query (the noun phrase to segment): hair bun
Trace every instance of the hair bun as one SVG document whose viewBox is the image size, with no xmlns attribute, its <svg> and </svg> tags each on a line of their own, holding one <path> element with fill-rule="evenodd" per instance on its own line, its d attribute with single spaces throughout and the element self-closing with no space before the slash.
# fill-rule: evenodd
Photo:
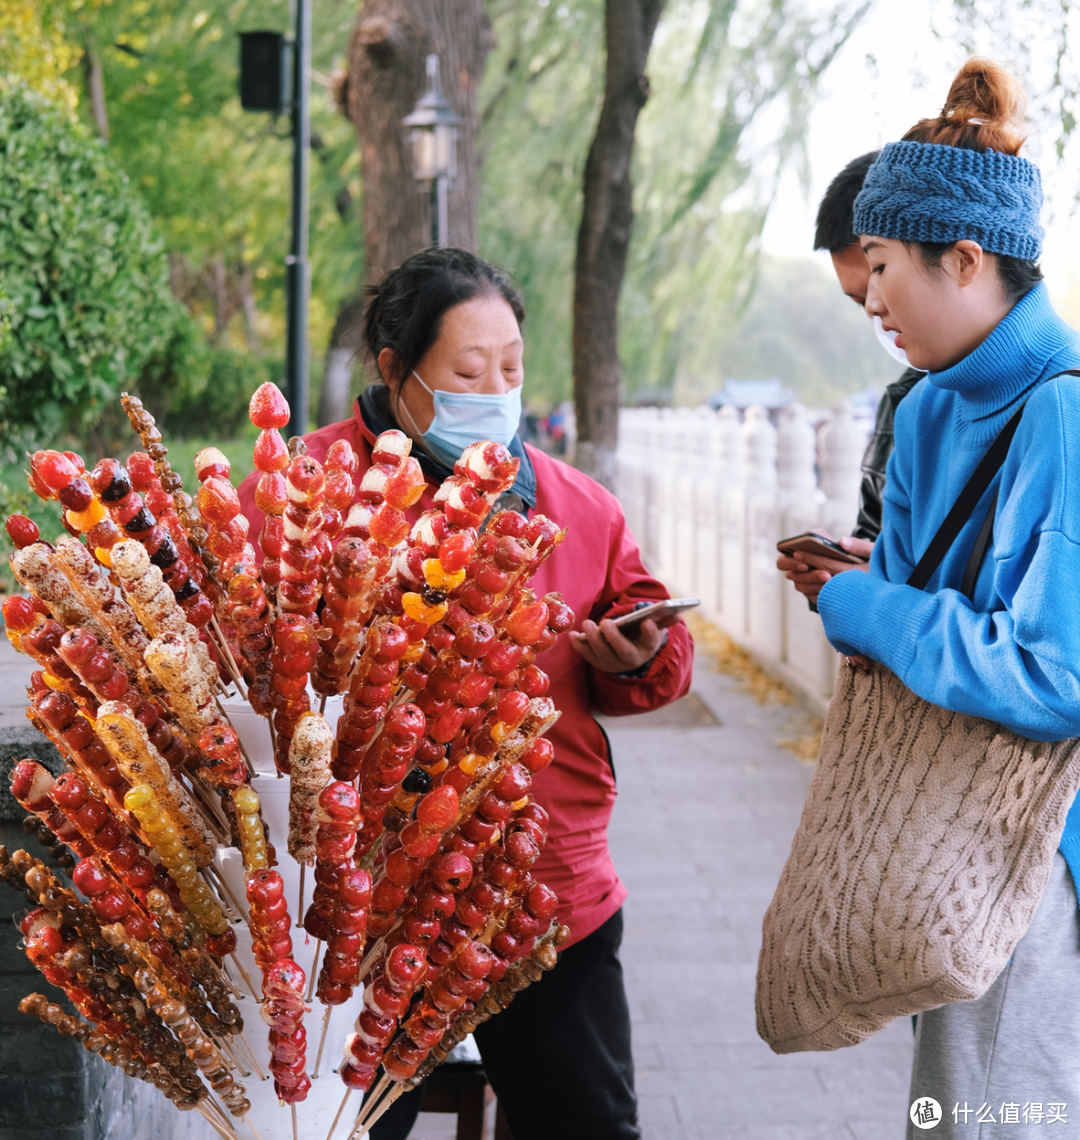
<svg viewBox="0 0 1080 1140">
<path fill-rule="evenodd" d="M 992 150 L 1017 156 L 1025 140 L 1024 125 L 1027 101 L 1018 80 L 1001 64 L 986 58 L 972 57 L 960 68 L 951 85 L 945 103 L 937 119 L 923 119 L 904 136 L 904 140 L 947 145 L 984 152 Z"/>
</svg>

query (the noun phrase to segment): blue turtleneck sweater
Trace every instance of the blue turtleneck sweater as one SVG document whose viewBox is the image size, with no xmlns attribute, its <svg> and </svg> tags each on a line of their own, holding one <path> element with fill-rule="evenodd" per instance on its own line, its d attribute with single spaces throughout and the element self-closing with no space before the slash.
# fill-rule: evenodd
<svg viewBox="0 0 1080 1140">
<path fill-rule="evenodd" d="M 1025 295 L 979 347 L 949 370 L 928 373 L 896 411 L 895 450 L 887 468 L 882 529 L 868 573 L 844 572 L 823 587 L 817 603 L 831 644 L 845 654 L 862 653 L 886 665 L 914 692 L 938 706 L 990 719 L 1034 740 L 1056 740 L 1080 736 L 1080 377 L 1048 378 L 1065 369 L 1080 367 L 1080 336 L 1053 313 L 1044 284 Z M 977 464 L 1015 409 L 1024 399 L 1028 402 L 1005 464 L 924 591 L 904 584 Z M 992 541 L 970 602 L 959 590 L 965 567 L 994 492 L 1000 488 Z M 1080 885 L 1080 808 L 1074 803 L 1061 846 Z"/>
</svg>

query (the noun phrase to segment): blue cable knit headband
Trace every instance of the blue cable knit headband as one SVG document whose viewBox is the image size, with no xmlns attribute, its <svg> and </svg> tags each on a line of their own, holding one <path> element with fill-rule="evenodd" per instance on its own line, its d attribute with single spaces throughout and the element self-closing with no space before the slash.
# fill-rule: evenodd
<svg viewBox="0 0 1080 1140">
<path fill-rule="evenodd" d="M 987 251 L 1033 261 L 1040 257 L 1044 232 L 1039 220 L 1043 197 L 1039 168 L 1026 159 L 993 151 L 981 152 L 944 145 L 908 141 L 888 143 L 871 167 L 854 206 L 854 232 L 906 241 L 947 243 L 973 239 Z"/>
</svg>

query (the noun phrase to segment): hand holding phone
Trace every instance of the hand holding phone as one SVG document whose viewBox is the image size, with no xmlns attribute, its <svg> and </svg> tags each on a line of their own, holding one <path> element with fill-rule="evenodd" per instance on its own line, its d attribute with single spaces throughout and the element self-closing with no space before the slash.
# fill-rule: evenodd
<svg viewBox="0 0 1080 1140">
<path fill-rule="evenodd" d="M 849 550 L 830 537 L 818 532 L 811 531 L 780 540 L 777 544 L 777 549 L 781 554 L 797 560 L 800 554 L 809 554 L 837 561 L 853 564 L 867 563 L 868 557 Z"/>
<path fill-rule="evenodd" d="M 672 623 L 679 614 L 700 605 L 700 600 L 695 598 L 679 598 L 662 600 L 636 609 L 612 619 L 614 625 L 618 627 L 623 635 L 632 638 L 636 637 L 644 620 L 651 618 L 661 629 Z"/>
</svg>

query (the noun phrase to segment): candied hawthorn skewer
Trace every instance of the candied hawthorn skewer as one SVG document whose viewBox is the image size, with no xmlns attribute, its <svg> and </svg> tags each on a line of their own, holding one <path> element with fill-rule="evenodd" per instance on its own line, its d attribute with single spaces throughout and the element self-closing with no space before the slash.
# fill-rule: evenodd
<svg viewBox="0 0 1080 1140">
<path fill-rule="evenodd" d="M 333 741 L 333 731 L 323 717 L 310 711 L 299 718 L 291 743 L 289 755 L 290 781 L 290 815 L 288 849 L 291 856 L 303 866 L 310 866 L 315 862 L 318 796 L 331 781 L 330 754 Z"/>
<path fill-rule="evenodd" d="M 97 710 L 97 700 L 91 691 L 84 686 L 78 676 L 65 662 L 58 651 L 66 630 L 59 622 L 43 616 L 29 604 L 27 598 L 7 598 L 3 604 L 3 615 L 8 628 L 17 632 L 20 652 L 25 653 L 41 666 L 40 676 L 44 685 L 51 689 L 68 694 L 78 703 L 79 708 L 91 713 Z"/>
<path fill-rule="evenodd" d="M 280 959 L 264 972 L 264 987 L 265 1000 L 259 1012 L 263 1019 L 270 1027 L 271 1067 L 276 1094 L 285 1102 L 294 1105 L 305 1100 L 312 1084 L 305 1071 L 306 1061 L 306 1036 L 302 1022 L 304 1013 L 309 1009 L 303 998 L 306 976 L 303 970 L 291 959 Z"/>
<path fill-rule="evenodd" d="M 145 727 L 124 704 L 109 702 L 101 706 L 96 723 L 98 733 L 130 785 L 147 784 L 155 790 L 170 821 L 192 853 L 197 866 L 204 867 L 212 861 L 217 842 L 194 802 L 148 737 Z"/>
<path fill-rule="evenodd" d="M 406 659 L 414 652 L 424 653 L 423 643 L 410 644 L 408 633 L 386 616 L 376 619 L 368 629 L 363 652 L 352 676 L 344 703 L 343 713 L 337 726 L 333 766 L 335 778 L 352 781 L 360 773 L 366 751 L 384 723 L 399 673 Z"/>
<path fill-rule="evenodd" d="M 187 571 L 201 589 L 206 588 L 208 572 L 212 573 L 216 563 L 213 557 L 205 548 L 207 533 L 193 501 L 183 489 L 182 477 L 169 464 L 165 445 L 152 415 L 146 411 L 140 399 L 123 393 L 122 404 L 134 431 L 138 434 L 159 478 L 163 490 L 172 497 L 173 504 L 183 529 L 188 547 L 195 555 L 188 560 L 187 552 L 177 543 Z"/>
<path fill-rule="evenodd" d="M 256 487 L 255 506 L 265 515 L 259 541 L 264 557 L 262 568 L 262 582 L 268 598 L 274 602 L 281 579 L 281 557 L 283 544 L 284 514 L 288 501 L 284 470 L 289 464 L 289 452 L 278 430 L 288 425 L 291 413 L 288 403 L 276 385 L 266 382 L 255 391 L 249 404 L 249 417 L 253 425 L 261 429 L 254 451 L 254 465 L 261 473 Z"/>
<path fill-rule="evenodd" d="M 53 1026 L 61 1035 L 73 1037 L 88 1051 L 98 1055 L 109 1064 L 123 1069 L 126 1074 L 152 1084 L 182 1111 L 198 1107 L 200 1101 L 210 1094 L 204 1087 L 194 1092 L 180 1084 L 162 1063 L 146 1064 L 124 1047 L 115 1043 L 107 1034 L 78 1018 L 66 1013 L 58 1004 L 51 1002 L 42 994 L 32 993 L 19 1002 L 19 1012 L 39 1018 L 44 1024 Z"/>
<path fill-rule="evenodd" d="M 147 784 L 137 784 L 125 795 L 125 805 L 138 819 L 143 831 L 150 840 L 162 864 L 176 884 L 187 910 L 209 935 L 223 935 L 228 928 L 228 923 L 218 903 L 199 875 L 193 855 L 185 846 L 167 811 L 160 802 L 154 788 Z"/>
<path fill-rule="evenodd" d="M 253 956 L 264 974 L 277 961 L 290 958 L 292 953 L 291 922 L 284 894 L 283 880 L 278 872 L 268 869 L 251 872 L 246 877 L 246 891 L 251 917 L 250 927 L 253 939 Z"/>
<path fill-rule="evenodd" d="M 54 618 L 67 627 L 85 627 L 100 633 L 102 628 L 89 609 L 74 592 L 65 574 L 55 561 L 51 544 L 35 542 L 21 548 L 11 556 L 10 564 L 14 577 L 32 595 L 41 601 Z"/>
<path fill-rule="evenodd" d="M 365 990 L 364 999 L 365 1008 L 357 1018 L 353 1034 L 347 1039 L 344 1062 L 339 1074 L 348 1088 L 366 1090 L 370 1087 L 379 1063 L 397 1028 L 399 1019 L 408 1007 L 414 991 L 427 972 L 427 959 L 422 950 L 407 944 L 399 944 L 389 952 L 377 973 L 371 974 L 371 985 Z"/>
<path fill-rule="evenodd" d="M 280 774 L 289 774 L 289 752 L 296 725 L 302 715 L 310 710 L 310 701 L 307 692 L 307 678 L 317 653 L 317 637 L 314 619 L 304 615 L 285 613 L 275 619 L 273 630 L 273 648 L 271 658 L 273 697 L 275 711 L 272 723 L 276 731 L 275 748 L 275 763 Z"/>
</svg>

